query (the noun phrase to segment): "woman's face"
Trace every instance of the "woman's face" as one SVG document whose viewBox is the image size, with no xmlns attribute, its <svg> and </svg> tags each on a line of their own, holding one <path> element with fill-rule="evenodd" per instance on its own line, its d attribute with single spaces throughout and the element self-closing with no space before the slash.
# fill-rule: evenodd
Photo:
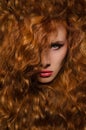
<svg viewBox="0 0 86 130">
<path fill-rule="evenodd" d="M 40 83 L 49 83 L 54 80 L 55 76 L 56 77 L 62 66 L 64 61 L 65 56 L 66 57 L 68 45 L 67 38 L 67 32 L 65 26 L 61 24 L 58 24 L 57 28 L 55 33 L 50 33 L 49 38 L 50 36 L 49 44 L 48 48 L 43 50 L 41 53 L 41 62 L 39 72 L 37 78 Z"/>
</svg>

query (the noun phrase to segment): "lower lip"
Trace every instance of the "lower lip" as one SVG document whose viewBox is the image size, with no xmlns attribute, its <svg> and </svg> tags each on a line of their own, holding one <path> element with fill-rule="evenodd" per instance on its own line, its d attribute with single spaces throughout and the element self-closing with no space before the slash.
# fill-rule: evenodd
<svg viewBox="0 0 86 130">
<path fill-rule="evenodd" d="M 43 72 L 45 73 L 40 73 L 40 77 L 47 78 L 45 77 L 50 77 L 52 74 L 52 72 Z"/>
</svg>

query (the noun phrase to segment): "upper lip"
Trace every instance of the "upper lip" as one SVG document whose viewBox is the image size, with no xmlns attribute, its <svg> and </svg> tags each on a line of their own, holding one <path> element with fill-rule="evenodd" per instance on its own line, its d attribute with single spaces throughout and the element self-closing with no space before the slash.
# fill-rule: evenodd
<svg viewBox="0 0 86 130">
<path fill-rule="evenodd" d="M 44 70 L 40 71 L 40 73 L 51 73 L 53 71 L 47 70 Z"/>
</svg>

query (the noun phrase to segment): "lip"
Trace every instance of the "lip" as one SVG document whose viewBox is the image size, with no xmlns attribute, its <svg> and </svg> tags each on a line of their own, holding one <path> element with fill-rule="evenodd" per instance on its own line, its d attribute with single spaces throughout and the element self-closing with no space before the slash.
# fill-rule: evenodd
<svg viewBox="0 0 86 130">
<path fill-rule="evenodd" d="M 53 71 L 45 70 L 44 71 L 40 71 L 39 75 L 41 76 L 39 77 L 47 78 L 45 77 L 50 77 L 51 76 Z"/>
</svg>

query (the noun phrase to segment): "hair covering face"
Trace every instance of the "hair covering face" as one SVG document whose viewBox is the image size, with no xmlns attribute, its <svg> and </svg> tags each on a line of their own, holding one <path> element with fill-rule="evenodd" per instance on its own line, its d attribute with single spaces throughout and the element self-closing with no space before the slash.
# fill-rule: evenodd
<svg viewBox="0 0 86 130">
<path fill-rule="evenodd" d="M 86 30 L 86 10 L 85 6 L 86 2 L 85 0 L 71 0 L 73 1 L 66 0 L 60 1 L 62 0 L 20 0 L 0 0 L 0 129 L 3 130 L 9 129 L 10 130 L 85 130 L 86 118 L 86 102 L 85 104 L 86 98 L 86 51 L 85 46 L 86 42 L 85 38 Z M 36 73 L 38 72 L 40 61 L 40 53 L 43 47 L 45 48 L 46 46 L 43 41 L 47 39 L 42 35 L 44 34 L 48 35 L 47 32 L 51 20 L 62 21 L 67 24 L 69 46 L 65 64 L 61 71 L 53 82 L 49 84 L 43 85 L 38 83 L 36 79 Z"/>
</svg>

